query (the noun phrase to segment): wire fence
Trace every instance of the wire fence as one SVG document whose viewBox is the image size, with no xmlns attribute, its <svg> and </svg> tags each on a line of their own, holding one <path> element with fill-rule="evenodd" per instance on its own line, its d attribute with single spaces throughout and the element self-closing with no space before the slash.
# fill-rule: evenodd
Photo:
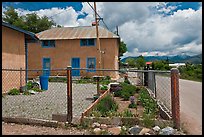
<svg viewBox="0 0 204 137">
<path fill-rule="evenodd" d="M 70 107 L 68 104 L 69 102 L 68 98 L 71 99 L 71 114 L 74 117 L 81 117 L 82 113 L 96 100 L 96 95 L 104 92 L 110 87 L 110 83 L 120 82 L 124 82 L 124 78 L 127 76 L 131 84 L 138 86 L 143 86 L 147 87 L 155 99 L 163 105 L 171 116 L 172 114 L 172 104 L 177 101 L 172 100 L 172 91 L 176 88 L 171 85 L 176 80 L 171 78 L 171 71 L 140 70 L 128 69 L 118 70 L 102 69 L 92 70 L 94 69 L 81 68 L 77 69 L 73 68 L 68 69 L 67 67 L 62 69 L 44 70 L 20 70 L 2 69 L 2 85 L 3 93 L 5 94 L 2 98 L 2 116 L 5 117 L 9 116 L 13 117 L 17 116 L 22 117 L 44 119 L 52 119 L 53 114 L 66 114 L 70 113 L 69 109 Z M 49 75 L 47 88 L 46 90 L 46 86 L 42 88 L 42 83 L 40 83 L 40 78 L 45 75 Z M 68 74 L 69 70 L 71 74 L 71 82 L 69 79 Z M 27 83 L 25 77 L 26 73 L 28 76 Z M 67 91 L 71 89 L 71 98 L 69 98 L 70 91 Z M 15 88 L 18 90 L 11 90 Z M 10 95 L 12 94 L 18 94 L 16 95 Z M 178 107 L 174 108 L 178 110 Z M 177 82 L 177 86 L 179 85 Z"/>
</svg>

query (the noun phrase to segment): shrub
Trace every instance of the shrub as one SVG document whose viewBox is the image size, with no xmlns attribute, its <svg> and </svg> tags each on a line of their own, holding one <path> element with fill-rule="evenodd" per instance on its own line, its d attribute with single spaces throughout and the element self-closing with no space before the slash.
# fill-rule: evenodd
<svg viewBox="0 0 204 137">
<path fill-rule="evenodd" d="M 108 90 L 108 86 L 104 85 L 101 85 L 103 86 L 99 89 L 104 90 Z"/>
<path fill-rule="evenodd" d="M 145 114 L 144 112 L 143 117 L 143 118 L 142 122 L 144 126 L 150 128 L 154 126 L 154 116 L 150 114 Z"/>
<path fill-rule="evenodd" d="M 128 108 L 136 108 L 137 107 L 136 103 L 131 104 L 133 103 L 129 104 Z"/>
<path fill-rule="evenodd" d="M 27 91 L 22 93 L 24 94 L 22 95 L 31 95 L 31 93 Z"/>
<path fill-rule="evenodd" d="M 42 92 L 44 91 L 38 88 L 33 88 L 31 89 L 37 92 Z"/>
<path fill-rule="evenodd" d="M 33 86 L 32 85 L 32 81 L 28 81 L 26 85 L 27 86 L 27 90 L 30 90 Z"/>
<path fill-rule="evenodd" d="M 12 89 L 8 92 L 8 95 L 20 95 L 20 90 L 19 90 L 16 88 Z"/>
<path fill-rule="evenodd" d="M 107 96 L 100 100 L 98 104 L 96 105 L 96 109 L 98 112 L 99 110 L 102 116 L 106 116 L 107 112 L 110 111 L 117 111 L 118 107 L 118 106 L 114 100 L 112 99 L 111 95 L 107 95 Z"/>
<path fill-rule="evenodd" d="M 121 93 L 121 97 L 125 100 L 124 101 L 130 100 L 129 99 L 131 95 L 129 92 L 125 92 L 125 91 Z"/>
<path fill-rule="evenodd" d="M 126 109 L 125 109 L 122 114 L 123 117 L 134 117 L 134 116 L 130 110 Z"/>
</svg>

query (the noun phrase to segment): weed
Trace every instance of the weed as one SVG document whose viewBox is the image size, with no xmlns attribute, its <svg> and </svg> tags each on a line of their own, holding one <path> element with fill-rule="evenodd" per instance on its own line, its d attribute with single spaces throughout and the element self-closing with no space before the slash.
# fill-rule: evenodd
<svg viewBox="0 0 204 137">
<path fill-rule="evenodd" d="M 150 114 L 146 114 L 144 113 L 142 122 L 146 128 L 147 127 L 150 128 L 154 126 L 154 116 Z"/>
<path fill-rule="evenodd" d="M 8 95 L 20 95 L 20 90 L 19 90 L 16 88 L 12 89 L 8 92 Z"/>
<path fill-rule="evenodd" d="M 126 109 L 122 112 L 122 116 L 125 117 L 134 117 L 134 116 L 130 110 Z"/>
</svg>

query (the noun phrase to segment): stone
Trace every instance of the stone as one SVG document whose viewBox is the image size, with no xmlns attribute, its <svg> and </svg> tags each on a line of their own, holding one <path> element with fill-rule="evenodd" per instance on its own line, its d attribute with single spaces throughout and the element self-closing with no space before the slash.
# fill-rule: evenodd
<svg viewBox="0 0 204 137">
<path fill-rule="evenodd" d="M 31 94 L 35 94 L 38 93 L 33 90 L 28 90 L 28 92 L 30 92 Z"/>
<path fill-rule="evenodd" d="M 100 124 L 96 122 L 95 121 L 92 125 L 92 128 L 100 127 Z"/>
<path fill-rule="evenodd" d="M 108 126 L 105 124 L 101 124 L 100 128 L 102 129 L 106 129 Z"/>
<path fill-rule="evenodd" d="M 100 128 L 96 128 L 92 131 L 97 135 L 100 135 L 101 133 L 101 129 Z"/>
<path fill-rule="evenodd" d="M 136 135 L 143 129 L 137 125 L 135 126 L 130 128 L 129 130 L 130 134 Z"/>
<path fill-rule="evenodd" d="M 156 132 L 159 132 L 160 131 L 160 127 L 158 126 L 156 126 L 152 129 Z"/>
<path fill-rule="evenodd" d="M 167 127 L 162 129 L 159 133 L 159 135 L 172 135 L 176 132 L 175 131 L 172 127 L 167 126 Z"/>
<path fill-rule="evenodd" d="M 122 129 L 126 131 L 128 129 L 124 126 L 122 126 Z"/>
<path fill-rule="evenodd" d="M 108 130 L 111 134 L 115 135 L 119 135 L 121 131 L 121 127 L 120 126 L 116 127 L 108 128 Z"/>
<path fill-rule="evenodd" d="M 144 135 L 144 134 L 149 132 L 151 130 L 148 128 L 143 128 L 139 133 L 139 135 Z"/>
<path fill-rule="evenodd" d="M 152 135 L 150 133 L 146 133 L 143 135 Z"/>
</svg>

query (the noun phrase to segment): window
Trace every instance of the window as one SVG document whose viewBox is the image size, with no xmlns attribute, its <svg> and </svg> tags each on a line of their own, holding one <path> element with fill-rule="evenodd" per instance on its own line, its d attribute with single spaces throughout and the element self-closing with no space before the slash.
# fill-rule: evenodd
<svg viewBox="0 0 204 137">
<path fill-rule="evenodd" d="M 90 69 L 96 69 L 96 59 L 94 58 L 87 58 L 87 68 Z M 87 72 L 95 72 L 95 70 L 87 70 Z"/>
<path fill-rule="evenodd" d="M 81 39 L 80 41 L 80 45 L 83 46 L 95 46 L 95 39 Z"/>
<path fill-rule="evenodd" d="M 43 40 L 42 43 L 42 47 L 46 48 L 47 46 L 47 48 L 51 47 L 55 47 L 55 40 Z"/>
</svg>

